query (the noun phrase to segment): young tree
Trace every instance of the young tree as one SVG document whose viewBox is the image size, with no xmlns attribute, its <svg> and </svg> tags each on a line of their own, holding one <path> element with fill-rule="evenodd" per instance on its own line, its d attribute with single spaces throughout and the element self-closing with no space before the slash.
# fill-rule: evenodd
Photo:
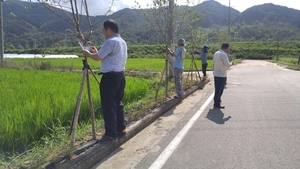
<svg viewBox="0 0 300 169">
<path fill-rule="evenodd" d="M 191 49 L 195 49 L 199 46 L 201 46 L 199 44 L 203 43 L 203 38 L 201 34 L 199 26 L 201 21 L 201 14 L 196 10 L 191 8 L 190 6 L 194 6 L 194 7 L 200 4 L 200 0 L 188 0 L 186 1 L 187 7 L 186 5 L 183 11 L 178 11 L 179 15 L 177 15 L 182 17 L 177 18 L 178 20 L 179 25 L 183 25 L 179 27 L 178 32 L 181 36 L 185 37 L 189 40 L 191 47 Z M 195 59 L 193 51 L 191 53 L 192 60 L 190 64 L 190 68 L 189 72 L 187 76 L 187 81 L 189 77 L 191 74 L 191 80 L 193 80 L 193 75 L 192 71 L 195 69 L 198 76 L 201 81 L 201 77 L 197 66 L 195 62 Z"/>
<path fill-rule="evenodd" d="M 149 24 L 154 28 L 155 32 L 159 35 L 160 41 L 163 41 L 165 48 L 168 48 L 171 44 L 172 39 L 173 41 L 174 31 L 174 26 L 173 28 L 174 20 L 174 9 L 175 5 L 174 0 L 153 0 L 151 4 L 147 4 L 147 6 L 150 10 L 150 12 L 145 12 L 143 13 Z M 168 94 L 168 67 L 170 59 L 169 60 L 169 55 L 166 51 L 166 60 L 164 69 L 160 82 L 161 83 L 163 77 L 165 74 L 165 99 L 167 98 Z M 141 8 L 140 4 L 136 1 L 136 6 L 138 6 L 138 8 Z M 155 100 L 157 97 L 158 91 L 157 89 Z M 158 90 L 159 88 L 160 84 L 159 83 Z"/>
<path fill-rule="evenodd" d="M 164 42 L 165 48 L 172 47 L 172 42 L 176 41 L 175 35 L 179 35 L 183 36 L 190 35 L 187 37 L 193 37 L 192 33 L 194 30 L 198 30 L 200 20 L 200 16 L 195 14 L 196 12 L 191 12 L 190 6 L 195 5 L 200 3 L 200 1 L 194 0 L 186 0 L 186 5 L 184 10 L 178 9 L 179 5 L 178 5 L 177 1 L 171 0 L 153 0 L 152 3 L 147 5 L 151 12 L 144 12 L 145 17 L 150 25 L 154 28 L 155 32 L 159 35 L 160 39 Z M 173 64 L 172 59 L 166 51 L 166 61 L 164 70 L 162 75 L 165 75 L 165 99 L 168 95 L 168 63 Z M 172 66 L 170 66 L 169 74 L 173 73 L 172 72 Z M 141 8 L 140 4 L 136 1 L 137 7 Z M 157 90 L 155 99 L 157 96 L 158 90 Z M 176 29 L 176 34 L 174 33 Z"/>
<path fill-rule="evenodd" d="M 90 17 L 91 16 L 89 10 L 88 4 L 88 0 L 35 0 L 38 2 L 58 17 L 71 24 L 75 27 L 73 33 L 75 33 L 79 39 L 79 40 L 83 42 L 83 45 L 87 45 L 88 42 L 91 38 L 93 31 L 93 27 L 101 22 L 104 17 L 105 16 L 109 13 L 113 5 L 114 1 L 115 0 L 111 0 L 111 3 L 108 10 L 107 10 L 105 15 L 96 23 L 92 23 Z M 54 9 L 56 8 L 60 9 L 64 11 L 64 13 L 59 13 Z M 87 23 L 88 27 L 86 31 L 82 30 L 83 26 L 85 29 Z M 34 0 L 29 0 L 30 2 Z"/>
<path fill-rule="evenodd" d="M 83 46 L 86 46 L 92 35 L 94 26 L 100 23 L 103 18 L 94 24 L 91 22 L 89 9 L 88 4 L 88 0 L 35 0 L 38 2 L 51 12 L 67 22 L 71 23 L 74 27 L 74 32 L 81 42 L 82 42 Z M 93 72 L 90 68 L 87 61 L 87 56 L 83 61 L 84 68 L 83 75 L 79 92 L 74 113 L 70 131 L 71 139 L 71 145 L 73 146 L 75 142 L 75 138 L 80 108 L 84 83 L 85 79 L 87 82 L 88 98 L 90 107 L 90 111 L 92 120 L 92 127 L 93 139 L 96 140 L 95 127 L 94 121 L 95 117 L 94 112 L 92 100 L 90 92 L 89 71 L 90 71 L 99 84 L 100 83 Z M 59 8 L 63 10 L 63 13 L 58 13 L 54 8 Z M 83 32 L 82 28 L 87 24 L 88 26 L 88 30 Z M 112 0 L 109 9 L 104 16 L 109 12 L 113 4 L 114 0 Z"/>
</svg>

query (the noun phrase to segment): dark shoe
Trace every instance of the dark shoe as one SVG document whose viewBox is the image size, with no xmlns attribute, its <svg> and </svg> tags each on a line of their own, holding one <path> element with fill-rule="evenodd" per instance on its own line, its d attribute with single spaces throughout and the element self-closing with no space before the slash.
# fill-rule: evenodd
<svg viewBox="0 0 300 169">
<path fill-rule="evenodd" d="M 178 95 L 174 96 L 174 98 L 183 98 L 183 96 L 179 96 Z"/>
<path fill-rule="evenodd" d="M 214 109 L 224 109 L 226 107 L 224 106 L 214 106 Z"/>
<path fill-rule="evenodd" d="M 125 128 L 123 131 L 120 131 L 116 134 L 118 134 L 118 138 L 125 138 L 127 135 L 126 130 L 125 132 Z"/>
<path fill-rule="evenodd" d="M 118 141 L 118 138 L 114 138 L 109 136 L 104 135 L 102 138 L 97 140 L 96 143 L 105 144 L 110 143 L 114 143 Z"/>
</svg>

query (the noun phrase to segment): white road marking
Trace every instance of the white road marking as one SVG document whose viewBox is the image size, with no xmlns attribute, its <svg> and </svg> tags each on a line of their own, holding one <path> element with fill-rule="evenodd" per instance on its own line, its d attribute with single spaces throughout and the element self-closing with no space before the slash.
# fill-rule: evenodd
<svg viewBox="0 0 300 169">
<path fill-rule="evenodd" d="M 214 91 L 211 95 L 201 107 L 189 121 L 184 127 L 176 136 L 170 143 L 166 148 L 154 162 L 149 168 L 150 169 L 161 169 L 165 163 L 172 154 L 176 149 L 183 139 L 192 126 L 200 116 L 211 101 L 212 100 L 214 96 Z"/>
</svg>

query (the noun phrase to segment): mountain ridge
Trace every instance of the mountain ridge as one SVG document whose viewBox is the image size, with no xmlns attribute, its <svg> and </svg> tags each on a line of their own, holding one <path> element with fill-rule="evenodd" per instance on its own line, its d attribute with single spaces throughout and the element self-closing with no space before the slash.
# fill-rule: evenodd
<svg viewBox="0 0 300 169">
<path fill-rule="evenodd" d="M 288 39 L 299 40 L 300 20 L 300 11 L 295 9 L 277 5 L 271 3 L 254 6 L 249 8 L 242 12 L 219 3 L 213 0 L 209 0 L 201 3 L 195 6 L 190 7 L 190 9 L 199 13 L 202 18 L 199 27 L 207 32 L 207 39 L 217 38 L 218 34 L 226 34 L 229 21 L 229 8 L 230 10 L 230 21 L 232 29 L 230 33 L 233 38 L 239 38 L 247 40 L 252 39 L 256 40 L 275 39 L 283 39 L 283 37 L 274 37 L 279 36 L 264 28 L 276 29 L 277 32 L 284 32 L 284 39 Z M 33 43 L 37 43 L 37 47 L 46 47 L 61 46 L 66 41 L 68 41 L 68 45 L 73 46 L 77 45 L 76 37 L 65 33 L 67 29 L 74 29 L 73 25 L 63 20 L 55 15 L 38 3 L 26 2 L 18 0 L 8 0 L 3 3 L 4 27 L 4 39 L 6 47 L 12 46 L 16 48 L 29 48 L 33 46 Z M 100 23 L 94 29 L 93 37 L 91 40 L 94 44 L 101 45 L 104 39 L 102 32 L 102 22 L 108 18 L 115 19 L 118 23 L 120 27 L 120 32 L 125 39 L 131 44 L 144 43 L 152 44 L 158 42 L 157 37 L 153 32 L 153 27 L 149 26 L 142 12 L 149 12 L 149 9 L 133 9 L 125 8 L 107 16 L 100 15 L 96 16 L 90 16 L 92 23 Z M 279 30 L 276 25 L 285 25 L 285 30 Z M 53 8 L 57 13 L 64 14 L 62 10 Z M 262 32 L 260 36 L 254 37 L 255 32 Z M 184 8 L 184 6 L 179 6 L 179 8 Z M 104 19 L 100 22 L 100 18 Z"/>
</svg>

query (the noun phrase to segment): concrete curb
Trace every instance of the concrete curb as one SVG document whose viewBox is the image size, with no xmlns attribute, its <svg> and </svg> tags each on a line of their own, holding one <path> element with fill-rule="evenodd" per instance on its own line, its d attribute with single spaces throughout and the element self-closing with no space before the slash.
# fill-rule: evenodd
<svg viewBox="0 0 300 169">
<path fill-rule="evenodd" d="M 170 99 L 147 114 L 137 121 L 133 122 L 126 127 L 127 137 L 125 138 L 119 139 L 118 142 L 104 145 L 98 144 L 94 142 L 89 144 L 84 147 L 77 150 L 73 153 L 77 156 L 70 160 L 66 159 L 71 156 L 64 157 L 59 163 L 52 163 L 46 166 L 45 169 L 84 169 L 91 168 L 94 166 L 107 156 L 112 152 L 118 148 L 123 144 L 149 125 L 169 110 L 171 109 L 179 103 L 180 103 L 182 99 Z M 190 95 L 199 89 L 204 87 L 210 80 L 206 79 L 201 81 L 197 85 L 193 86 L 185 91 L 184 98 Z"/>
</svg>

